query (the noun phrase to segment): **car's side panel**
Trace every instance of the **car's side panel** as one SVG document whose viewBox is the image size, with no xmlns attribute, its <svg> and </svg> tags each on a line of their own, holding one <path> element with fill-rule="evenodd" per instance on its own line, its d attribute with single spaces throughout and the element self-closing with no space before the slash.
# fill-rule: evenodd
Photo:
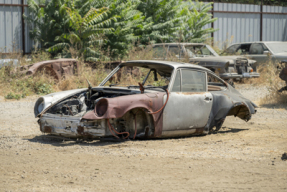
<svg viewBox="0 0 287 192">
<path fill-rule="evenodd" d="M 252 43 L 250 47 L 249 54 L 246 56 L 249 58 L 257 61 L 258 64 L 262 64 L 268 62 L 268 56 L 264 54 L 263 53 L 264 50 L 262 44 L 258 43 Z"/>
<path fill-rule="evenodd" d="M 171 92 L 170 95 L 169 100 L 164 110 L 163 117 L 163 137 L 166 133 L 170 136 L 173 134 L 169 132 L 171 131 L 185 130 L 190 133 L 195 132 L 195 128 L 203 128 L 207 123 L 211 109 L 212 105 L 212 94 L 208 92 L 200 92 L 202 93 L 194 92 Z"/>
</svg>

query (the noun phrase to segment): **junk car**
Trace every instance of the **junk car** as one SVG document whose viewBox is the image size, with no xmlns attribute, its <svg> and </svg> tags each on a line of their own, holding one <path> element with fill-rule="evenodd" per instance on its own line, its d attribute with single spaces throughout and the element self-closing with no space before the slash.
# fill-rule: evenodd
<svg viewBox="0 0 287 192">
<path fill-rule="evenodd" d="M 165 59 L 170 56 L 176 56 L 179 60 L 188 59 L 190 63 L 195 63 L 199 65 L 207 68 L 219 75 L 223 80 L 228 80 L 232 83 L 232 79 L 240 80 L 244 78 L 256 78 L 260 76 L 260 75 L 253 67 L 257 61 L 248 59 L 243 56 L 220 56 L 213 50 L 211 46 L 201 43 L 163 43 L 159 44 L 153 44 L 153 50 L 154 58 L 159 60 Z"/>
<path fill-rule="evenodd" d="M 39 118 L 38 122 L 40 126 L 40 130 L 44 133 L 70 138 L 87 139 L 115 138 L 120 139 L 152 138 L 179 137 L 193 135 L 208 134 L 209 132 L 219 130 L 227 116 L 235 116 L 245 121 L 249 121 L 257 106 L 251 101 L 242 96 L 240 93 L 210 70 L 201 66 L 186 63 L 150 60 L 125 61 L 119 65 L 96 87 L 89 86 L 88 88 L 78 89 L 54 93 L 41 97 L 36 101 L 34 109 L 35 117 Z"/>
<path fill-rule="evenodd" d="M 227 48 L 223 54 L 232 55 L 236 54 L 239 55 L 243 55 L 253 60 L 257 61 L 256 65 L 253 67 L 255 67 L 260 64 L 263 64 L 270 61 L 275 64 L 277 64 L 281 62 L 282 61 L 287 59 L 287 42 L 279 41 L 259 41 L 257 42 L 249 42 L 239 43 L 233 44 Z"/>
<path fill-rule="evenodd" d="M 19 61 L 16 59 L 1 59 L 0 62 L 0 68 L 5 67 L 13 67 L 12 73 L 19 72 L 22 74 L 29 75 L 34 75 L 38 73 L 39 72 L 44 71 L 49 75 L 53 77 L 58 80 L 66 76 L 77 74 L 79 65 L 77 60 L 75 59 L 57 59 L 53 60 L 43 61 L 28 65 L 21 66 Z"/>
<path fill-rule="evenodd" d="M 48 74 L 56 79 L 61 80 L 61 78 L 69 75 L 73 75 L 78 73 L 78 61 L 75 59 L 54 59 L 56 60 L 51 60 L 39 62 L 30 65 L 22 66 L 20 68 L 20 72 L 27 75 L 33 75 L 40 71 L 46 70 L 44 71 L 48 73 Z"/>
</svg>

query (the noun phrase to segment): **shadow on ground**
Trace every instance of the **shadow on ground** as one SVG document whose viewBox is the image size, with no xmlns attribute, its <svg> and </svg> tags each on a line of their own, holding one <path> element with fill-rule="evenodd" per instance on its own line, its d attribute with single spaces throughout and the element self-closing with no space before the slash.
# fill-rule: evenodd
<svg viewBox="0 0 287 192">
<path fill-rule="evenodd" d="M 38 143 L 51 145 L 59 147 L 70 146 L 76 145 L 85 146 L 102 146 L 118 144 L 119 144 L 125 141 L 124 140 L 120 140 L 112 139 L 104 141 L 96 140 L 79 140 L 61 137 L 46 135 L 42 135 L 38 136 L 34 136 L 33 138 L 22 138 L 25 140 L 29 140 L 27 141 Z"/>
<path fill-rule="evenodd" d="M 264 108 L 275 109 L 283 109 L 287 110 L 287 104 L 264 104 L 260 105 L 260 108 Z"/>
<path fill-rule="evenodd" d="M 242 131 L 246 131 L 250 129 L 233 128 L 223 128 L 221 129 L 217 132 L 210 133 L 213 134 L 220 134 L 233 133 L 237 133 Z"/>
<path fill-rule="evenodd" d="M 73 139 L 62 137 L 47 135 L 41 135 L 37 136 L 33 136 L 33 138 L 23 138 L 23 140 L 27 140 L 31 142 L 39 143 L 44 144 L 51 145 L 59 147 L 68 146 L 78 145 L 83 146 L 101 146 L 114 145 L 121 144 L 124 142 L 130 141 L 132 140 L 121 140 L 114 138 L 107 138 L 99 140 L 87 140 Z M 216 132 L 210 133 L 212 134 L 218 134 L 235 133 L 248 130 L 250 129 L 230 128 L 224 128 Z M 139 139 L 133 140 L 133 141 L 160 140 L 179 139 L 183 138 L 202 137 L 206 136 L 207 135 L 192 135 L 190 136 L 174 138 L 165 138 L 145 139 Z"/>
<path fill-rule="evenodd" d="M 158 140 L 180 139 L 182 138 L 201 137 L 207 136 L 205 135 L 193 135 L 184 137 L 170 138 L 162 138 L 142 139 L 138 139 L 132 140 L 128 139 L 124 140 L 125 139 L 120 139 L 120 140 L 113 137 L 109 138 L 104 138 L 100 140 L 87 140 L 73 139 L 62 137 L 47 135 L 40 135 L 38 136 L 33 136 L 33 138 L 29 137 L 23 138 L 23 140 L 27 140 L 31 142 L 39 143 L 44 144 L 51 145 L 59 147 L 70 146 L 76 145 L 85 146 L 100 146 L 115 145 L 130 141 L 137 141 Z"/>
</svg>

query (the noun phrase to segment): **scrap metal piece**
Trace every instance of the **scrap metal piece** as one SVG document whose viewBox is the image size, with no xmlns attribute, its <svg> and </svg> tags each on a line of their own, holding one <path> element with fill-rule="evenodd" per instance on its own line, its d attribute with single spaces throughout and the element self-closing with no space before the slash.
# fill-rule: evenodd
<svg viewBox="0 0 287 192">
<path fill-rule="evenodd" d="M 78 74 L 79 63 L 78 62 L 76 59 L 58 59 L 54 60 L 51 60 L 34 63 L 33 65 L 23 66 L 20 69 L 21 73 L 23 73 L 27 75 L 33 75 L 40 71 L 44 71 L 52 76 L 56 79 L 59 80 L 67 76 Z"/>
</svg>

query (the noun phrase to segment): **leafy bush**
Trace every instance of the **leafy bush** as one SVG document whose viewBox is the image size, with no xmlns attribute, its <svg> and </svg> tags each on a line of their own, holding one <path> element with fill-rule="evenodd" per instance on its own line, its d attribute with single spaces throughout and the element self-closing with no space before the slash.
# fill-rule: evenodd
<svg viewBox="0 0 287 192">
<path fill-rule="evenodd" d="M 10 92 L 6 95 L 5 94 L 5 99 L 15 99 L 20 100 L 20 98 L 24 98 L 27 96 L 24 94 L 17 94 Z"/>
<path fill-rule="evenodd" d="M 278 90 L 283 87 L 287 85 L 286 84 L 285 82 L 279 78 L 279 72 L 280 72 L 277 67 L 278 67 L 278 63 L 276 64 L 270 61 L 262 66 L 258 69 L 260 72 L 260 77 L 258 80 L 261 84 L 265 84 L 266 88 L 267 86 L 268 93 L 265 97 L 261 98 L 260 103 L 262 105 L 270 105 L 283 104 L 283 105 L 287 106 L 287 95 L 286 91 L 279 93 Z"/>
<path fill-rule="evenodd" d="M 52 85 L 51 85 L 44 83 L 43 84 L 41 83 L 38 84 L 38 82 L 35 87 L 35 92 L 38 94 L 48 94 L 52 92 Z"/>
</svg>

